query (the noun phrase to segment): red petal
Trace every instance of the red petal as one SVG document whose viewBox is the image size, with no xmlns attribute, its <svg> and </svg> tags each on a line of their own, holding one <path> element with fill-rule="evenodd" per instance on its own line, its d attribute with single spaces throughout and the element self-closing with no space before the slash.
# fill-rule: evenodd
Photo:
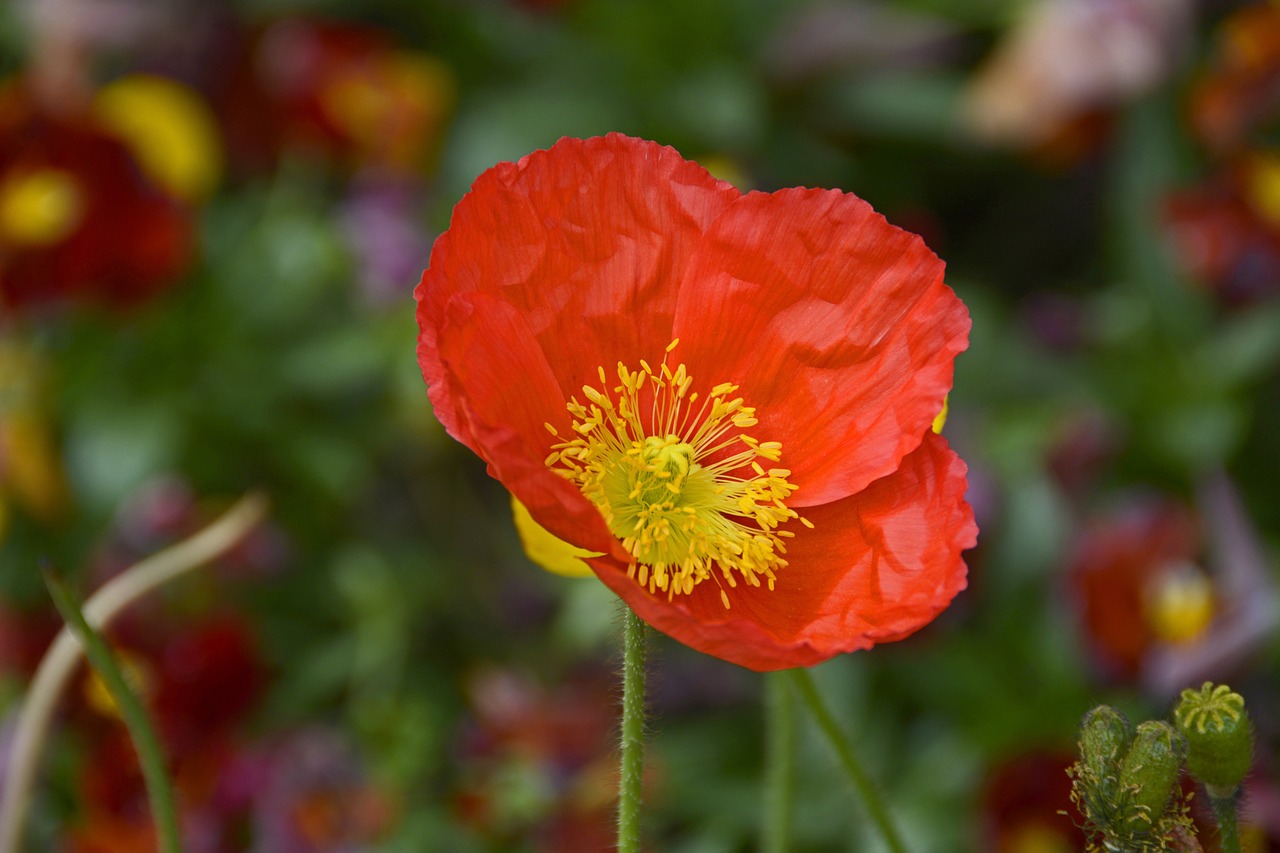
<svg viewBox="0 0 1280 853">
<path fill-rule="evenodd" d="M 652 595 L 626 576 L 625 570 L 605 558 L 592 561 L 598 575 L 651 626 L 698 650 L 758 671 L 812 665 L 839 654 L 906 637 L 932 620 L 967 583 L 961 552 L 975 545 L 977 532 L 970 506 L 964 500 L 967 468 L 940 437 L 929 433 L 919 448 L 907 456 L 898 470 L 849 498 L 811 509 L 805 514 L 816 526 L 811 530 L 792 524 L 797 534 L 788 548 L 789 565 L 779 573 L 775 591 L 741 585 L 727 591 L 732 607 L 726 611 L 720 599 L 720 584 L 705 580 L 691 594 L 668 601 L 664 594 Z"/>
<path fill-rule="evenodd" d="M 970 322 L 965 307 L 942 281 L 943 264 L 916 236 L 890 225 L 856 196 L 833 191 L 796 189 L 745 195 L 712 225 L 692 260 L 681 288 L 674 329 L 682 344 L 673 354 L 699 383 L 735 382 L 761 423 L 750 431 L 759 440 L 782 442 L 782 466 L 790 468 L 798 490 L 791 505 L 814 506 L 842 498 L 893 472 L 929 428 L 951 386 L 954 356 L 966 347 Z"/>
<path fill-rule="evenodd" d="M 455 209 L 449 230 L 435 242 L 429 267 L 416 291 L 420 329 L 418 355 L 440 420 L 453 435 L 471 446 L 462 412 L 461 389 L 447 385 L 435 349 L 449 300 L 460 293 L 485 292 L 514 307 L 525 319 L 562 389 L 578 396 L 584 384 L 598 385 L 597 367 L 603 366 L 611 377 L 619 360 L 634 368 L 641 358 L 658 359 L 671 339 L 677 287 L 689 255 L 708 223 L 740 194 L 668 147 L 616 134 L 587 140 L 563 139 L 548 150 L 536 152 L 515 163 L 502 163 L 482 174 Z"/>
<path fill-rule="evenodd" d="M 467 388 L 469 394 L 455 398 L 468 444 L 488 464 L 490 475 L 504 484 L 529 510 L 531 515 L 558 538 L 588 550 L 626 554 L 606 527 L 598 510 L 574 485 L 551 471 L 543 462 L 554 439 L 544 427 L 547 422 L 561 422 L 566 418 L 565 397 L 519 310 L 487 293 L 472 292 L 455 295 L 450 301 L 439 333 L 437 354 L 444 383 L 430 386 L 433 402 L 442 394 L 442 388 Z"/>
</svg>

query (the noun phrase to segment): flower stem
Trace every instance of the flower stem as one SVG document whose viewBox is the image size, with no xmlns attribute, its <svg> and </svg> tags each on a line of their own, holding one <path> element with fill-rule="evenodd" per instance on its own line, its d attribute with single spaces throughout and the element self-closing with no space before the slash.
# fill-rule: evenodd
<svg viewBox="0 0 1280 853">
<path fill-rule="evenodd" d="M 64 582 L 51 569 L 45 569 L 44 576 L 46 585 L 61 616 L 82 646 L 85 656 L 104 683 L 116 705 L 133 741 L 140 763 L 148 795 L 161 853 L 180 853 L 179 833 L 172 786 L 167 775 L 164 756 L 156 733 L 141 702 L 129 685 L 125 676 L 103 638 L 89 626 L 82 611 Z"/>
<path fill-rule="evenodd" d="M 1219 828 L 1219 844 L 1223 853 L 1241 853 L 1237 819 L 1237 797 L 1234 793 L 1226 796 L 1216 796 L 1209 791 L 1209 798 L 1213 813 Z"/>
<path fill-rule="evenodd" d="M 646 625 L 629 607 L 624 607 L 624 648 L 621 741 L 621 757 L 618 811 L 618 853 L 640 853 L 640 814 L 643 772 L 645 693 Z"/>
<path fill-rule="evenodd" d="M 19 849 L 41 752 L 59 699 L 80 660 L 80 647 L 68 627 L 64 627 L 44 655 L 27 691 L 19 713 L 0 803 L 0 853 L 14 853 Z M 87 622 L 100 630 L 129 605 L 160 585 L 200 566 L 235 546 L 266 514 L 267 502 L 264 496 L 254 493 L 243 498 L 216 521 L 191 537 L 149 557 L 131 567 L 107 583 L 90 598 L 82 610 Z"/>
<path fill-rule="evenodd" d="M 886 806 L 853 751 L 850 743 L 824 703 L 808 670 L 804 669 L 794 669 L 787 672 L 803 701 L 838 755 L 843 766 L 858 792 L 869 814 L 892 853 L 906 853 L 906 848 L 888 813 Z"/>
<path fill-rule="evenodd" d="M 761 847 L 762 853 L 788 853 L 795 782 L 795 698 L 783 673 L 771 673 L 766 676 L 766 730 L 764 822 Z"/>
</svg>

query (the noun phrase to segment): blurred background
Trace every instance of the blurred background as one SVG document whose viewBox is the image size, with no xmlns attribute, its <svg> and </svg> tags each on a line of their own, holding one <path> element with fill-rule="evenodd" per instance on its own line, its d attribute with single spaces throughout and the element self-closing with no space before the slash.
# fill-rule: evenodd
<svg viewBox="0 0 1280 853">
<path fill-rule="evenodd" d="M 935 249 L 974 318 L 971 349 L 959 359 L 946 435 L 970 465 L 970 494 L 982 531 L 966 590 L 935 624 L 900 643 L 830 661 L 815 672 L 917 851 L 1080 851 L 1064 776 L 1080 714 L 1104 700 L 1140 719 L 1164 715 L 1181 687 L 1223 680 L 1245 695 L 1259 730 L 1245 821 L 1255 851 L 1280 850 L 1280 698 L 1276 551 L 1280 534 L 1280 4 L 1201 0 L 237 0 L 16 0 L 0 10 L 0 769 L 24 688 L 58 623 L 37 570 L 48 559 L 86 594 L 140 558 L 193 533 L 249 489 L 270 496 L 271 516 L 226 558 L 162 589 L 119 619 L 109 635 L 151 705 L 174 763 L 188 851 L 558 851 L 607 849 L 611 839 L 618 617 L 602 584 L 545 575 L 522 556 L 503 491 L 434 421 L 414 356 L 413 288 L 451 209 L 481 170 L 570 136 L 620 131 L 670 144 L 746 190 L 805 185 L 852 190 Z M 763 679 L 656 636 L 645 828 L 652 849 L 685 853 L 755 850 L 761 797 Z M 110 703 L 82 676 L 65 697 L 33 809 L 28 850 L 109 853 L 152 849 L 142 781 Z M 801 729 L 796 851 L 878 851 L 831 754 L 806 724 Z"/>
</svg>

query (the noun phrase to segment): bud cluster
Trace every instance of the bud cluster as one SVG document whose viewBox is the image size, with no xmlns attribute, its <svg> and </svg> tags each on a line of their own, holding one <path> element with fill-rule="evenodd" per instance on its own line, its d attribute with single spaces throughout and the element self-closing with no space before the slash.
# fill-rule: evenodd
<svg viewBox="0 0 1280 853">
<path fill-rule="evenodd" d="M 1146 721 L 1134 728 L 1123 714 L 1109 706 L 1100 706 L 1087 713 L 1082 724 L 1080 739 L 1081 760 L 1070 770 L 1073 780 L 1072 798 L 1085 819 L 1087 828 L 1104 849 L 1146 853 L 1168 849 L 1170 837 L 1188 824 L 1185 803 L 1177 783 L 1188 746 L 1180 733 L 1164 721 Z"/>
<path fill-rule="evenodd" d="M 1185 689 L 1173 714 L 1175 725 L 1151 719 L 1134 727 L 1122 713 L 1106 704 L 1087 712 L 1082 722 L 1079 741 L 1080 760 L 1068 771 L 1073 781 L 1072 799 L 1082 815 L 1091 838 L 1091 850 L 1147 852 L 1184 848 L 1184 840 L 1194 834 L 1180 780 L 1184 763 L 1191 776 L 1204 785 L 1219 822 L 1223 841 L 1235 838 L 1235 797 L 1252 761 L 1253 731 L 1241 697 L 1226 687 L 1206 682 L 1199 690 Z"/>
</svg>

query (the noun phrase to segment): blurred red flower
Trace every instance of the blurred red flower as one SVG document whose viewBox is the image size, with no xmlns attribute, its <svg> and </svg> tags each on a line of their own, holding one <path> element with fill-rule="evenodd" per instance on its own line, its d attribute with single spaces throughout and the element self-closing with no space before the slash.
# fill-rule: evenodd
<svg viewBox="0 0 1280 853">
<path fill-rule="evenodd" d="M 182 207 L 146 178 L 126 143 L 89 119 L 55 115 L 36 106 L 20 82 L 0 88 L 0 307 L 15 307 L 76 297 L 113 304 L 128 304 L 149 295 L 175 280 L 184 270 L 192 250 L 192 224 Z"/>
<path fill-rule="evenodd" d="M 993 769 L 983 783 L 980 812 L 981 849 L 1001 853 L 1070 853 L 1084 848 L 1086 839 L 1079 827 L 1080 817 L 1070 798 L 1072 786 L 1066 770 L 1076 761 L 1070 754 L 1047 751 L 1032 751 L 1009 758 Z"/>
<path fill-rule="evenodd" d="M 745 194 L 658 144 L 615 135 L 570 140 L 483 173 L 457 207 L 418 287 L 419 359 L 437 416 L 452 435 L 476 452 L 544 529 L 586 551 L 591 570 L 648 623 L 698 650 L 759 671 L 799 666 L 909 635 L 935 617 L 966 584 L 961 552 L 976 543 L 963 463 L 931 429 L 951 385 L 954 357 L 967 346 L 968 311 L 943 281 L 943 264 L 917 237 L 892 226 L 852 194 L 803 188 Z"/>
<path fill-rule="evenodd" d="M 233 138 L 232 150 L 248 151 L 281 145 L 350 167 L 372 166 L 412 172 L 431 167 L 454 103 L 454 78 L 447 66 L 430 55 L 400 48 L 390 31 L 348 22 L 293 17 L 272 23 L 259 34 L 251 48 L 249 59 L 223 101 Z"/>
<path fill-rule="evenodd" d="M 1080 622 L 1098 668 L 1107 676 L 1136 681 L 1151 650 L 1159 643 L 1182 643 L 1197 639 L 1209 625 L 1216 606 L 1211 582 L 1195 563 L 1200 547 L 1199 524 L 1189 510 L 1170 502 L 1143 503 L 1093 523 L 1080 538 L 1070 559 L 1068 576 L 1076 594 Z"/>
<path fill-rule="evenodd" d="M 161 736 L 186 826 L 200 825 L 209 836 L 230 835 L 238 815 L 213 801 L 219 780 L 239 752 L 242 729 L 261 699 L 267 678 L 252 624 L 232 613 L 211 615 L 180 627 L 145 618 L 139 611 L 110 633 L 122 663 L 135 680 Z M 68 838 L 75 853 L 103 850 L 153 850 L 154 831 L 136 751 L 100 681 L 86 671 L 82 695 L 85 700 L 74 713 L 85 738 L 86 762 L 81 766 L 78 784 L 83 814 Z M 220 851 L 234 848 L 214 845 L 207 848 Z"/>
<path fill-rule="evenodd" d="M 1230 169 L 1200 184 L 1171 194 L 1164 202 L 1164 222 L 1171 245 L 1189 273 L 1228 306 L 1247 306 L 1280 294 L 1280 181 L 1280 162 L 1274 155 L 1255 154 L 1238 156 Z"/>
</svg>

